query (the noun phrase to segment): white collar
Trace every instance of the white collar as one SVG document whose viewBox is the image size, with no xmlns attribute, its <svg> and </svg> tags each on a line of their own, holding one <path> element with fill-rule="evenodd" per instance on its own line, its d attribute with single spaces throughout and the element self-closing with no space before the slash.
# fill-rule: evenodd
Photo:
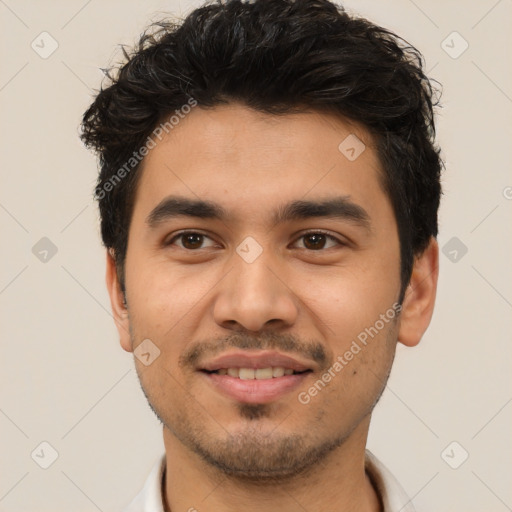
<svg viewBox="0 0 512 512">
<path fill-rule="evenodd" d="M 368 450 L 366 450 L 365 457 L 365 469 L 381 499 L 383 504 L 383 512 L 415 512 L 412 502 L 398 481 L 390 471 Z"/>
<path fill-rule="evenodd" d="M 399 483 L 393 475 L 370 451 L 366 450 L 365 459 L 365 464 L 366 470 L 372 481 L 383 503 L 384 508 L 384 512 L 414 512 L 415 510 L 411 501 Z M 162 480 L 165 468 L 166 458 L 164 453 L 156 462 L 146 480 L 144 487 L 123 512 L 164 512 L 162 493 Z"/>
</svg>

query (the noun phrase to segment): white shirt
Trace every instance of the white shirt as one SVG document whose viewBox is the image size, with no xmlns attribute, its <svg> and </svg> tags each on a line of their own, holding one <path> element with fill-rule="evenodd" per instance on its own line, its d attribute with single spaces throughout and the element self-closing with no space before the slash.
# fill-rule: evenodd
<svg viewBox="0 0 512 512">
<path fill-rule="evenodd" d="M 365 468 L 371 479 L 384 505 L 383 512 L 416 512 L 411 501 L 399 483 L 393 475 L 370 451 L 366 450 Z M 162 480 L 165 468 L 165 463 L 166 459 L 164 454 L 157 460 L 148 477 L 143 488 L 139 493 L 123 512 L 164 512 L 162 493 Z"/>
</svg>

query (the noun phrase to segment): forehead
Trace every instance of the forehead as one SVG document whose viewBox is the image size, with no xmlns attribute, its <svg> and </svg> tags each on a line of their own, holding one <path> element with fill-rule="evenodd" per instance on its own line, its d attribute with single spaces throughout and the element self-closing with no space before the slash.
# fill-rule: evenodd
<svg viewBox="0 0 512 512">
<path fill-rule="evenodd" d="M 384 196 L 380 183 L 381 168 L 377 157 L 373 138 L 363 127 L 331 114 L 312 112 L 277 115 L 261 113 L 239 104 L 230 104 L 208 109 L 195 107 L 175 125 L 151 150 L 142 163 L 135 201 L 135 211 L 147 211 L 167 196 L 173 194 L 221 202 L 235 217 L 262 216 L 270 203 L 282 203 L 288 199 L 309 199 L 333 195 L 349 197 L 352 201 L 374 204 L 377 195 Z"/>
</svg>

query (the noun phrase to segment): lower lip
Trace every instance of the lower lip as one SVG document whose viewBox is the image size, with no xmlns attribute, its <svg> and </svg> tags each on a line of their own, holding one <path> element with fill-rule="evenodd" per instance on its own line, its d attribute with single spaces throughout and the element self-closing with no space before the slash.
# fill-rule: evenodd
<svg viewBox="0 0 512 512">
<path fill-rule="evenodd" d="M 261 404 L 275 401 L 298 387 L 304 380 L 308 376 L 310 372 L 295 374 L 269 379 L 252 379 L 244 380 L 227 375 L 223 375 L 201 372 L 209 381 L 214 387 L 226 396 L 240 402 L 255 404 Z"/>
</svg>

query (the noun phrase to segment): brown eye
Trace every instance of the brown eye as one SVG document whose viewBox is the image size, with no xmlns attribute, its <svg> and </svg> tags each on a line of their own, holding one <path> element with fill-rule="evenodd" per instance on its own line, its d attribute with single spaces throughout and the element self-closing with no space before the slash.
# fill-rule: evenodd
<svg viewBox="0 0 512 512">
<path fill-rule="evenodd" d="M 189 233 L 191 234 L 187 234 L 181 235 L 182 242 L 183 246 L 187 249 L 196 249 L 200 247 L 202 245 L 204 236 L 200 234 L 194 233 Z"/>
<path fill-rule="evenodd" d="M 175 244 L 179 247 L 186 250 L 195 250 L 210 247 L 215 244 L 209 237 L 203 234 L 196 232 L 189 231 L 191 232 L 184 232 L 180 233 L 175 236 L 169 241 L 167 245 L 173 245 Z"/>
<path fill-rule="evenodd" d="M 307 233 L 301 236 L 298 240 L 302 240 L 302 248 L 315 251 L 316 250 L 328 249 L 337 245 L 341 246 L 343 244 L 333 236 L 320 232 L 310 232 L 312 233 Z"/>
<path fill-rule="evenodd" d="M 310 234 L 305 236 L 304 237 L 304 244 L 307 249 L 314 249 L 312 250 L 324 248 L 323 247 L 325 246 L 326 239 L 325 235 L 321 234 Z"/>
</svg>

